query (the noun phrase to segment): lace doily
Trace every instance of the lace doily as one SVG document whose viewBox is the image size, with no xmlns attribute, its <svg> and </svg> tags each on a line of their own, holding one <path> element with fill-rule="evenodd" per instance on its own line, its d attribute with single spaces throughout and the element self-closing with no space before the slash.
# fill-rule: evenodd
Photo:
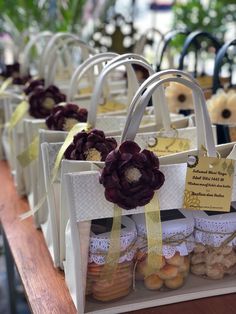
<svg viewBox="0 0 236 314">
<path fill-rule="evenodd" d="M 125 228 L 121 229 L 120 246 L 123 253 L 119 260 L 119 263 L 122 263 L 126 261 L 130 261 L 133 259 L 137 249 L 136 245 L 132 246 L 136 242 L 137 236 L 137 231 L 134 222 L 129 218 L 123 215 L 122 220 L 122 224 Z M 97 235 L 91 232 L 90 238 L 89 257 L 89 263 L 93 262 L 99 265 L 105 264 L 106 260 L 106 254 L 108 251 L 110 243 L 110 232 L 105 233 Z M 104 254 L 99 254 L 101 252 Z"/>
<path fill-rule="evenodd" d="M 195 245 L 194 234 L 193 236 L 194 226 L 194 221 L 191 217 L 173 220 L 162 222 L 162 236 L 163 242 L 172 241 L 174 244 L 167 244 L 163 243 L 162 251 L 165 258 L 170 258 L 174 256 L 176 252 L 179 252 L 181 256 L 185 256 L 189 254 L 193 249 Z M 144 247 L 146 244 L 146 234 L 145 215 L 143 214 L 132 215 L 132 219 L 135 221 L 139 237 L 138 244 L 140 248 Z M 182 210 L 182 214 L 184 214 Z"/>
<path fill-rule="evenodd" d="M 196 242 L 202 243 L 202 244 L 211 246 L 218 247 L 233 233 L 236 231 L 236 213 L 231 213 L 223 214 L 208 216 L 206 212 L 202 211 L 200 212 L 194 212 L 193 214 L 195 222 L 195 238 Z M 235 238 L 227 244 L 230 245 L 236 246 L 236 238 Z"/>
</svg>

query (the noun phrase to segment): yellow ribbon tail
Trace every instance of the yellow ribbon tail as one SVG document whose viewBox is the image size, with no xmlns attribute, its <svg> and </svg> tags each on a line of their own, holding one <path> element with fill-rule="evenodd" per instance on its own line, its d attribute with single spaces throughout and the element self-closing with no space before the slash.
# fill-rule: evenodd
<svg viewBox="0 0 236 314">
<path fill-rule="evenodd" d="M 48 193 L 46 193 L 39 201 L 36 206 L 32 209 L 20 215 L 19 216 L 20 220 L 23 220 L 28 218 L 32 216 L 42 207 L 46 200 Z"/>
<path fill-rule="evenodd" d="M 0 89 L 0 94 L 2 94 L 13 81 L 13 79 L 11 78 L 9 78 L 5 80 L 4 81 L 1 86 Z"/>
<path fill-rule="evenodd" d="M 116 271 L 118 265 L 121 252 L 120 251 L 120 245 L 121 225 L 121 221 L 122 209 L 116 205 L 114 207 L 114 212 L 113 223 L 110 238 L 110 243 L 108 253 L 106 258 L 106 262 L 102 270 L 101 275 L 101 280 L 112 280 L 112 276 Z"/>
<path fill-rule="evenodd" d="M 160 210 L 157 192 L 156 191 L 150 203 L 145 206 L 145 215 L 147 235 L 147 245 L 148 251 L 147 249 L 148 255 L 147 259 L 148 265 L 148 273 L 151 274 L 161 269 L 162 263 L 162 228 L 161 221 Z"/>
<path fill-rule="evenodd" d="M 29 108 L 29 105 L 27 101 L 25 100 L 23 100 L 16 108 L 11 117 L 9 123 L 9 131 L 13 131 L 11 130 L 23 119 Z"/>
<path fill-rule="evenodd" d="M 39 136 L 35 136 L 31 143 L 29 145 L 26 149 L 26 150 L 22 152 L 22 153 L 17 156 L 17 158 L 20 164 L 23 168 L 27 167 L 29 164 L 38 158 L 39 150 Z"/>
<path fill-rule="evenodd" d="M 84 131 L 88 131 L 90 128 L 88 124 L 86 123 L 79 123 L 73 126 L 73 127 L 69 132 L 66 138 L 57 155 L 56 159 L 52 172 L 52 184 L 56 179 L 57 175 L 60 164 L 66 150 L 73 141 L 74 136 L 78 133 L 84 130 Z"/>
</svg>

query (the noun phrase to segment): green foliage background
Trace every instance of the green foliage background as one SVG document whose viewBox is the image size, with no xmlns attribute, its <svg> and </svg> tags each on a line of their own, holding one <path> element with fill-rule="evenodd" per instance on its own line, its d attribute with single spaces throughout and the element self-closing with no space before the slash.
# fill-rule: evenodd
<svg viewBox="0 0 236 314">
<path fill-rule="evenodd" d="M 208 0 L 208 3 L 204 4 L 202 0 L 189 0 L 184 3 L 179 1 L 175 1 L 173 8 L 174 15 L 173 28 L 184 28 L 190 31 L 199 30 L 207 31 L 211 33 L 220 39 L 223 39 L 226 29 L 226 24 L 229 22 L 236 22 L 236 0 Z"/>
<path fill-rule="evenodd" d="M 86 0 L 10 0 L 0 0 L 0 32 L 5 32 L 14 33 L 18 32 L 20 33 L 26 30 L 35 31 L 49 30 L 54 31 L 79 31 L 82 10 Z"/>
</svg>

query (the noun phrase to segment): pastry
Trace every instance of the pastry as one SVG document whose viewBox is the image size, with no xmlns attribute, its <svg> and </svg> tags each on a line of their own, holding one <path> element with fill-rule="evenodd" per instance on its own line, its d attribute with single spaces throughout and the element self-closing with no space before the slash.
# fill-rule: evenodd
<svg viewBox="0 0 236 314">
<path fill-rule="evenodd" d="M 231 246 L 221 246 L 217 248 L 216 247 L 216 251 L 220 254 L 227 255 L 231 253 L 233 249 L 233 247 Z"/>
<path fill-rule="evenodd" d="M 226 267 L 227 268 L 229 268 L 236 264 L 236 253 L 234 251 L 230 251 L 232 252 L 227 255 L 225 255 L 223 256 L 222 265 Z"/>
<path fill-rule="evenodd" d="M 207 254 L 206 253 L 205 260 L 207 265 L 212 265 L 218 263 L 216 264 L 221 263 L 222 263 L 224 258 L 225 257 L 221 254 L 219 254 L 215 251 L 212 252 Z"/>
<path fill-rule="evenodd" d="M 177 276 L 178 272 L 178 267 L 171 265 L 167 264 L 159 271 L 158 272 L 159 277 L 164 280 L 169 279 L 171 279 Z"/>
<path fill-rule="evenodd" d="M 147 289 L 152 290 L 159 290 L 163 285 L 163 281 L 157 274 L 153 274 L 145 278 L 144 283 Z"/>
<path fill-rule="evenodd" d="M 181 254 L 178 252 L 176 252 L 174 256 L 168 259 L 166 259 L 166 262 L 171 265 L 176 266 L 180 266 L 182 265 L 184 261 L 184 257 L 179 255 Z"/>
<path fill-rule="evenodd" d="M 201 253 L 205 251 L 205 246 L 203 244 L 199 243 L 197 243 L 194 249 L 194 253 Z"/>
<path fill-rule="evenodd" d="M 201 276 L 206 274 L 206 267 L 205 263 L 198 263 L 200 264 L 191 265 L 191 272 L 196 275 Z"/>
<path fill-rule="evenodd" d="M 198 254 L 193 254 L 191 258 L 191 262 L 193 265 L 205 262 L 205 257 L 204 253 L 196 253 Z"/>
<path fill-rule="evenodd" d="M 179 267 L 179 272 L 184 273 L 188 273 L 189 271 L 190 265 L 190 261 L 189 256 L 184 256 L 184 258 L 183 262 Z"/>
<path fill-rule="evenodd" d="M 138 277 L 143 279 L 148 276 L 150 275 L 150 270 L 148 266 L 148 260 L 146 257 L 146 259 L 142 261 L 137 264 L 136 272 Z M 161 268 L 165 265 L 165 260 L 163 256 L 161 265 L 160 269 Z"/>
<path fill-rule="evenodd" d="M 182 275 L 180 274 L 177 275 L 177 276 L 171 279 L 166 279 L 164 283 L 166 287 L 172 289 L 176 289 L 182 286 L 184 282 L 184 279 Z"/>
<path fill-rule="evenodd" d="M 225 269 L 225 274 L 231 275 L 235 275 L 236 273 L 236 265 L 233 266 L 229 268 Z"/>
<path fill-rule="evenodd" d="M 211 265 L 206 265 L 206 275 L 211 279 L 222 279 L 224 276 L 224 269 L 222 264 L 215 264 Z"/>
<path fill-rule="evenodd" d="M 93 295 L 94 299 L 104 302 L 106 302 L 121 298 L 129 294 L 130 292 L 130 288 L 128 288 L 128 289 L 120 291 L 113 293 L 111 293 L 107 295 Z"/>
</svg>

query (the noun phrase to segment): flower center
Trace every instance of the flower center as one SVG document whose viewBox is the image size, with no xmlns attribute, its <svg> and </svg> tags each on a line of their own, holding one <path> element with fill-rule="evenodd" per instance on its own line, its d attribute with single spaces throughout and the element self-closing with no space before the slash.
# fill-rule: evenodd
<svg viewBox="0 0 236 314">
<path fill-rule="evenodd" d="M 178 101 L 181 102 L 185 102 L 186 100 L 186 96 L 184 94 L 180 94 L 179 96 L 178 94 Z"/>
<path fill-rule="evenodd" d="M 89 150 L 85 152 L 86 158 L 86 160 L 93 161 L 101 161 L 102 157 L 101 158 L 101 153 L 96 149 L 94 148 L 93 148 L 89 149 Z"/>
<path fill-rule="evenodd" d="M 63 130 L 66 131 L 70 131 L 74 125 L 78 123 L 78 120 L 71 118 L 66 118 L 63 125 Z"/>
<path fill-rule="evenodd" d="M 226 119 L 230 117 L 231 115 L 231 111 L 228 109 L 224 109 L 222 112 L 222 117 Z"/>
<path fill-rule="evenodd" d="M 46 97 L 43 103 L 43 107 L 47 109 L 52 109 L 54 107 L 55 103 L 56 102 L 52 99 L 54 98 L 48 97 Z"/>
<path fill-rule="evenodd" d="M 128 168 L 125 172 L 125 176 L 128 182 L 131 183 L 138 182 L 142 175 L 139 169 L 134 167 L 132 167 Z"/>
</svg>

